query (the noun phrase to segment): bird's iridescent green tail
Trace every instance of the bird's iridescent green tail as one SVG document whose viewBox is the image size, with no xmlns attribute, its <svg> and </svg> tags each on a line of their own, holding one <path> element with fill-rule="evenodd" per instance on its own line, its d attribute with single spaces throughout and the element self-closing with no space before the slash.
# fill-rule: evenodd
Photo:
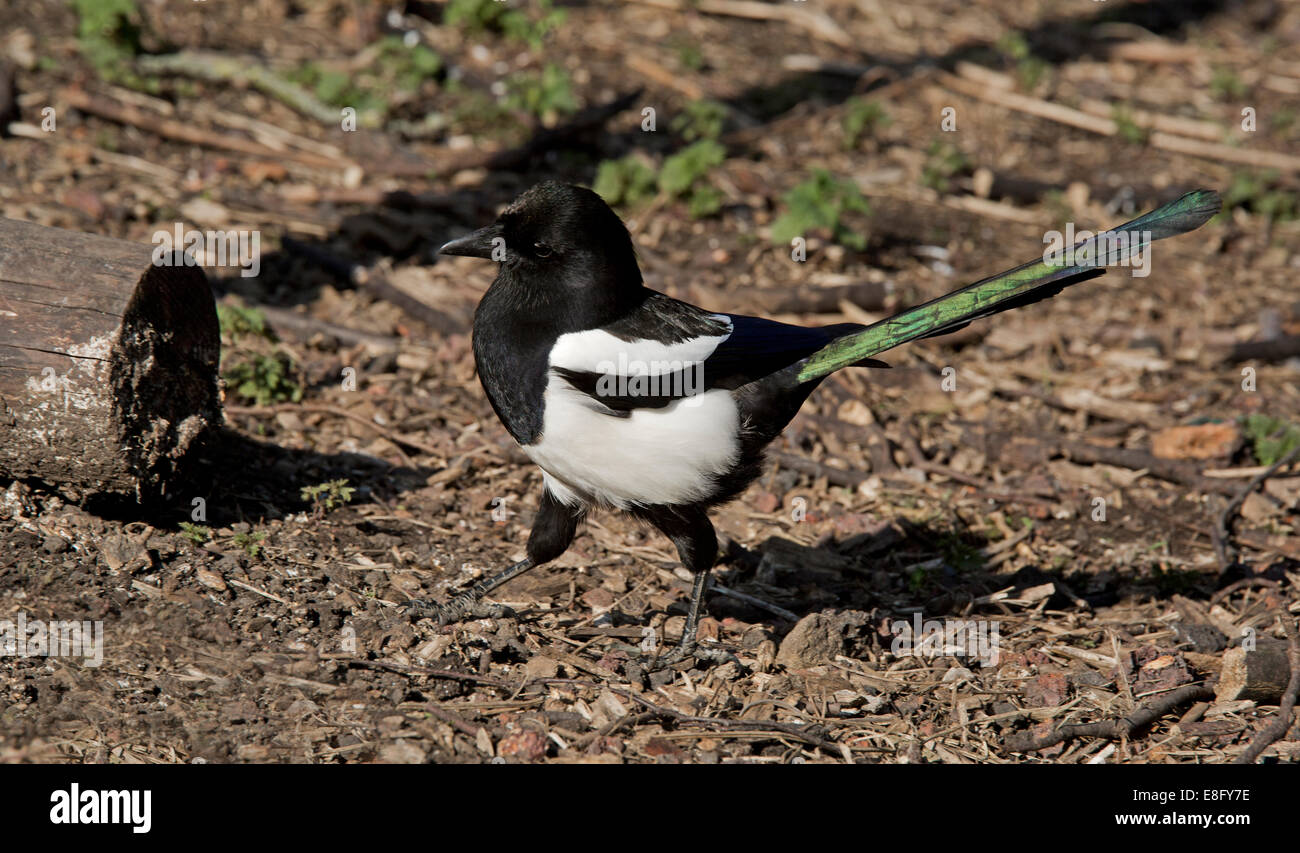
<svg viewBox="0 0 1300 853">
<path fill-rule="evenodd" d="M 1104 274 L 1105 268 L 1146 249 L 1152 242 L 1194 230 L 1220 211 L 1221 201 L 1216 191 L 1196 190 L 1134 220 L 1076 245 L 1071 262 L 1036 260 L 962 288 L 837 339 L 798 365 L 797 381 L 805 382 L 817 379 L 912 340 L 953 331 L 976 319 L 1051 297 L 1069 285 Z M 1080 255 L 1090 251 L 1095 260 Z"/>
</svg>

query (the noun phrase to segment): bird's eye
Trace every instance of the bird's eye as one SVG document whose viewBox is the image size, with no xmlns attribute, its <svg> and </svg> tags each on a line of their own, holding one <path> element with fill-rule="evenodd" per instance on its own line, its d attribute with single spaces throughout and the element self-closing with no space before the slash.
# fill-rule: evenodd
<svg viewBox="0 0 1300 853">
<path fill-rule="evenodd" d="M 553 254 L 553 249 L 548 244 L 541 242 L 535 242 L 533 246 L 534 252 L 535 255 L 540 258 L 547 258 Z"/>
</svg>

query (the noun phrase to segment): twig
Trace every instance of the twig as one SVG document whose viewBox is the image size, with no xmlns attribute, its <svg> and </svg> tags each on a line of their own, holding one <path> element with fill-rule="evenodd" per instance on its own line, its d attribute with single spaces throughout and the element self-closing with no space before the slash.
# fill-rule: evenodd
<svg viewBox="0 0 1300 853">
<path fill-rule="evenodd" d="M 635 0 L 641 4 L 679 11 L 694 10 L 707 14 L 784 22 L 804 30 L 819 39 L 846 49 L 856 49 L 859 44 L 828 15 L 800 6 L 754 2 L 750 0 L 697 0 L 693 4 L 682 0 Z"/>
<path fill-rule="evenodd" d="M 370 660 L 355 658 L 345 658 L 344 663 L 350 667 L 358 667 L 383 670 L 404 675 L 422 675 L 428 677 L 484 684 L 505 689 L 512 689 L 512 685 L 502 679 L 447 670 L 414 666 L 403 666 L 380 660 Z"/>
<path fill-rule="evenodd" d="M 461 732 L 476 739 L 480 731 L 487 728 L 483 726 L 476 726 L 447 711 L 433 703 L 425 703 L 423 709 L 432 716 L 436 717 Z"/>
<path fill-rule="evenodd" d="M 1233 764 L 1251 764 L 1272 744 L 1283 737 L 1290 727 L 1292 716 L 1300 689 L 1300 636 L 1293 621 L 1285 616 L 1280 616 L 1282 625 L 1288 640 L 1288 658 L 1290 666 L 1290 679 L 1278 707 L 1278 713 L 1272 722 L 1258 733 L 1246 750 L 1234 760 Z"/>
<path fill-rule="evenodd" d="M 1300 562 L 1300 538 L 1281 535 L 1271 536 L 1258 531 L 1246 530 L 1236 534 L 1236 539 L 1258 550 L 1274 553 Z"/>
<path fill-rule="evenodd" d="M 814 477 L 825 476 L 831 485 L 855 488 L 868 479 L 868 475 L 861 472 L 837 468 L 798 455 L 781 452 L 768 454 L 783 467 Z"/>
<path fill-rule="evenodd" d="M 362 344 L 372 348 L 388 350 L 397 348 L 402 341 L 399 336 L 368 332 L 318 319 L 310 315 L 272 306 L 263 306 L 258 307 L 274 327 L 285 329 L 305 338 L 314 333 L 319 333 L 331 336 L 346 344 L 353 345 Z"/>
<path fill-rule="evenodd" d="M 571 745 L 575 750 L 584 748 L 600 738 L 611 736 L 616 732 L 628 725 L 635 726 L 654 718 L 654 713 L 647 712 L 639 714 L 626 714 L 610 722 L 599 730 L 580 736 Z"/>
<path fill-rule="evenodd" d="M 1227 572 L 1236 561 L 1236 554 L 1230 540 L 1232 518 L 1253 491 L 1274 474 L 1300 456 L 1300 446 L 1298 446 L 1252 479 L 1245 487 L 1241 489 L 1216 518 L 1212 537 L 1221 572 Z"/>
<path fill-rule="evenodd" d="M 1259 586 L 1275 588 L 1279 586 L 1279 582 L 1263 577 L 1247 577 L 1234 582 L 1212 594 L 1209 600 L 1210 607 L 1218 604 L 1225 598 L 1240 589 Z"/>
<path fill-rule="evenodd" d="M 729 588 L 713 582 L 709 588 L 714 592 L 737 600 L 766 611 L 793 623 L 799 621 L 799 617 L 794 613 L 786 609 L 758 598 Z"/>
<path fill-rule="evenodd" d="M 1147 37 L 1136 40 L 1120 42 L 1109 47 L 1108 55 L 1114 59 L 1152 63 L 1172 63 L 1181 64 L 1193 62 L 1203 57 L 1203 50 L 1199 45 L 1178 43 L 1161 38 Z"/>
<path fill-rule="evenodd" d="M 706 92 L 698 83 L 684 78 L 637 51 L 624 54 L 624 61 L 629 69 L 664 87 L 671 88 L 681 93 L 691 100 L 700 100 L 706 98 Z"/>
<path fill-rule="evenodd" d="M 169 168 L 155 164 L 138 157 L 120 154 L 92 146 L 71 144 L 59 139 L 58 135 L 40 130 L 37 126 L 22 122 L 13 122 L 8 125 L 8 134 L 15 137 L 21 137 L 46 142 L 58 142 L 69 147 L 63 150 L 82 152 L 100 162 L 128 169 L 160 179 L 174 186 L 182 181 L 183 175 Z M 4 127 L 0 123 L 0 131 Z"/>
<path fill-rule="evenodd" d="M 1142 706 L 1125 718 L 1085 724 L 1063 725 L 1041 736 L 1028 732 L 1008 737 L 1005 742 L 1007 749 L 1013 752 L 1030 752 L 1047 748 L 1075 738 L 1098 737 L 1113 740 L 1121 740 L 1146 727 L 1172 709 L 1188 702 L 1207 700 L 1214 698 L 1214 689 L 1207 685 L 1186 685 Z"/>
<path fill-rule="evenodd" d="M 670 708 L 658 706 L 632 692 L 610 686 L 611 691 L 632 700 L 658 715 L 668 718 L 679 723 L 727 728 L 759 729 L 784 734 L 836 754 L 840 752 L 839 745 L 809 732 L 802 727 L 792 724 L 770 721 L 744 720 L 687 715 Z"/>
<path fill-rule="evenodd" d="M 1138 109 L 1127 111 L 1127 117 L 1139 128 L 1159 131 L 1216 142 L 1224 138 L 1227 129 L 1217 123 L 1176 116 L 1170 116 Z M 1114 115 L 1115 103 L 1085 97 L 1080 104 L 1082 111 L 1095 116 L 1109 118 Z"/>
<path fill-rule="evenodd" d="M 1283 361 L 1289 358 L 1300 356 L 1300 335 L 1282 335 L 1266 340 L 1235 343 L 1225 357 L 1227 362 L 1237 362 L 1254 360 L 1267 361 Z"/>
<path fill-rule="evenodd" d="M 246 590 L 286 606 L 292 607 L 291 603 L 283 598 L 257 588 L 250 585 L 234 579 L 228 578 L 227 583 Z"/>
<path fill-rule="evenodd" d="M 240 414 L 256 416 L 272 414 L 279 412 L 315 412 L 343 417 L 365 425 L 382 437 L 397 445 L 404 445 L 434 457 L 443 457 L 443 451 L 418 441 L 403 437 L 365 417 L 334 406 L 314 404 L 301 404 L 287 403 L 268 406 L 225 406 L 225 412 L 232 414 Z"/>
<path fill-rule="evenodd" d="M 183 50 L 178 53 L 138 57 L 136 66 L 144 73 L 183 75 L 211 81 L 246 84 L 280 100 L 293 109 L 323 123 L 336 124 L 340 121 L 341 110 L 323 103 L 306 90 L 282 77 L 248 56 L 231 56 L 208 51 Z M 372 117 L 358 116 L 359 124 L 378 123 Z"/>
<path fill-rule="evenodd" d="M 864 76 L 879 66 L 865 65 L 861 64 L 829 61 L 812 54 L 789 54 L 782 58 L 781 66 L 783 70 L 802 73 L 832 74 L 849 78 L 855 80 Z"/>
<path fill-rule="evenodd" d="M 1115 136 L 1119 131 L 1119 123 L 1113 119 L 1100 117 L 1052 102 L 995 88 L 946 73 L 941 79 L 947 87 L 968 96 L 1031 115 L 1105 136 Z M 1152 147 L 1209 159 L 1277 169 L 1283 171 L 1300 172 L 1300 157 L 1284 153 L 1236 147 L 1155 131 L 1148 136 L 1147 143 Z"/>
<path fill-rule="evenodd" d="M 337 170 L 353 165 L 347 161 L 306 152 L 278 151 L 248 139 L 219 133 L 177 120 L 151 115 L 132 105 L 114 103 L 101 96 L 92 96 L 83 90 L 69 87 L 60 91 L 60 98 L 71 107 L 122 124 L 136 127 L 162 137 L 205 147 L 227 150 L 256 156 L 279 162 L 290 161 L 307 166 Z"/>
<path fill-rule="evenodd" d="M 1038 442 L 1065 454 L 1073 461 L 1088 464 L 1103 464 L 1136 470 L 1145 470 L 1151 475 L 1163 480 L 1194 488 L 1202 492 L 1235 495 L 1237 490 L 1230 482 L 1202 476 L 1198 468 L 1177 460 L 1163 459 L 1143 450 L 1127 448 L 1108 447 L 1087 442 L 1065 440 L 1054 436 L 1038 437 Z"/>
<path fill-rule="evenodd" d="M 1300 157 L 1278 152 L 1246 148 L 1239 148 L 1219 143 L 1212 143 L 1161 132 L 1153 132 L 1147 142 L 1153 147 L 1168 151 L 1209 159 L 1241 164 L 1259 168 L 1273 168 L 1281 171 L 1300 172 Z"/>
<path fill-rule="evenodd" d="M 344 152 L 336 146 L 307 138 L 270 123 L 232 112 L 222 110 L 212 112 L 212 120 L 222 125 L 251 133 L 254 137 L 265 144 L 278 150 L 284 150 L 287 146 L 329 157 L 340 159 L 346 159 Z"/>
</svg>

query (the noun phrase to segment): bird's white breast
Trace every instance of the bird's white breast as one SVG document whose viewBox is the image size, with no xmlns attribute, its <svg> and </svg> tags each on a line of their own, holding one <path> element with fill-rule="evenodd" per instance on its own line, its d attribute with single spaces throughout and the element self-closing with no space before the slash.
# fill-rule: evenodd
<svg viewBox="0 0 1300 853">
<path fill-rule="evenodd" d="M 739 454 L 739 411 L 730 391 L 714 390 L 680 400 L 662 408 L 633 409 L 627 417 L 617 417 L 552 373 L 546 391 L 543 429 L 539 440 L 522 448 L 544 471 L 548 487 L 557 498 L 570 505 L 602 505 L 625 509 L 635 506 L 687 504 L 707 496 L 712 490 L 714 478 L 731 468 Z"/>
<path fill-rule="evenodd" d="M 722 389 L 693 394 L 663 407 L 632 409 L 626 417 L 615 415 L 599 401 L 573 388 L 554 368 L 606 373 L 614 365 L 637 364 L 636 370 L 649 375 L 679 369 L 683 363 L 702 363 L 730 333 L 669 344 L 652 340 L 625 340 L 598 329 L 560 336 L 550 353 L 541 437 L 522 449 L 544 470 L 550 491 L 564 503 L 606 505 L 624 509 L 637 505 L 684 504 L 708 496 L 715 477 L 727 471 L 739 457 L 739 411 L 731 392 Z"/>
</svg>

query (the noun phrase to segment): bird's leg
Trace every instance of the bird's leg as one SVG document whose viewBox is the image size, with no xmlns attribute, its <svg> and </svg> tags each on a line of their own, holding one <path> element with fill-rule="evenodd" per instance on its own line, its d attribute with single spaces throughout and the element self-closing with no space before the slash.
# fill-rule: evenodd
<svg viewBox="0 0 1300 853">
<path fill-rule="evenodd" d="M 668 668 L 689 657 L 712 662 L 736 661 L 735 657 L 724 650 L 699 646 L 696 636 L 701 607 L 717 551 L 716 535 L 705 511 L 697 507 L 655 507 L 641 510 L 638 515 L 651 523 L 668 536 L 676 546 L 684 566 L 694 574 L 688 613 L 679 644 L 674 650 L 651 662 L 647 668 L 655 670 Z"/>
<path fill-rule="evenodd" d="M 693 658 L 716 663 L 737 662 L 737 658 L 725 649 L 700 646 L 696 637 L 703 598 L 708 586 L 711 568 L 695 572 L 687 617 L 678 646 L 672 651 L 654 661 L 651 669 L 667 669 L 688 658 Z"/>
<path fill-rule="evenodd" d="M 505 606 L 482 601 L 483 596 L 531 569 L 554 559 L 564 552 L 571 543 L 585 511 L 583 507 L 575 508 L 562 503 L 547 488 L 543 493 L 527 546 L 527 558 L 496 574 L 475 583 L 466 591 L 444 604 L 421 600 L 411 601 L 411 614 L 417 617 L 431 615 L 442 625 L 469 618 L 499 618 L 512 614 Z"/>
</svg>

